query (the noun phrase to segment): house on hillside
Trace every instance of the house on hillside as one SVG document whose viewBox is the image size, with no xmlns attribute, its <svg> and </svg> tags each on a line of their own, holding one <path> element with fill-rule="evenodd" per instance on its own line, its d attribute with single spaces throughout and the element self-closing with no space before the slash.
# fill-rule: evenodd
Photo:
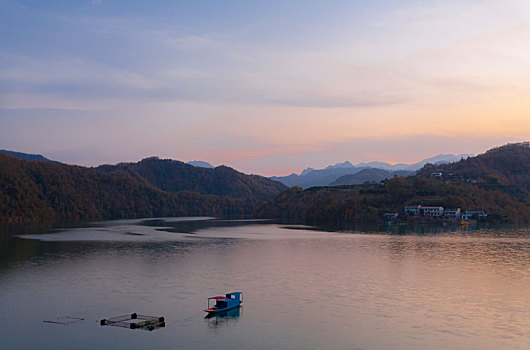
<svg viewBox="0 0 530 350">
<path fill-rule="evenodd" d="M 440 206 L 432 206 L 434 207 L 428 206 L 420 206 L 420 212 L 423 216 L 438 217 L 442 216 L 444 212 L 444 208 Z"/>
<path fill-rule="evenodd" d="M 419 205 L 415 205 L 417 206 L 405 206 L 404 209 L 405 214 L 410 214 L 416 216 L 420 215 L 420 210 L 421 206 Z"/>
<path fill-rule="evenodd" d="M 484 217 L 488 216 L 487 215 L 484 211 L 485 210 L 466 210 L 462 217 L 463 220 L 478 219 Z"/>
<path fill-rule="evenodd" d="M 423 216 L 438 217 L 442 216 L 444 212 L 444 208 L 440 206 L 429 206 L 416 205 L 412 206 L 405 206 L 404 209 L 405 214 L 410 214 L 416 216 L 422 215 Z"/>
<path fill-rule="evenodd" d="M 443 214 L 444 216 L 445 217 L 449 219 L 459 220 L 461 217 L 461 209 L 459 208 L 455 209 L 445 209 Z"/>
</svg>

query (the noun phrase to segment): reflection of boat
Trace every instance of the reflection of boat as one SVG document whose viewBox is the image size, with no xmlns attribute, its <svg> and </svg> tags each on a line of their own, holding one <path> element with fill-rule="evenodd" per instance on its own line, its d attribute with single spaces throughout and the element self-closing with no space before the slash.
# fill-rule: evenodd
<svg viewBox="0 0 530 350">
<path fill-rule="evenodd" d="M 212 321 L 214 322 L 212 323 L 218 324 L 233 321 L 237 322 L 241 315 L 241 310 L 243 310 L 239 307 L 237 307 L 230 310 L 221 312 L 219 313 L 211 314 L 213 313 L 208 313 L 205 317 L 205 319 Z"/>
<path fill-rule="evenodd" d="M 208 298 L 208 308 L 203 311 L 207 312 L 212 315 L 222 313 L 240 306 L 242 302 L 242 292 L 233 292 L 227 294 L 224 296 L 220 296 L 212 297 Z"/>
<path fill-rule="evenodd" d="M 230 310 L 222 312 L 215 314 L 208 313 L 204 319 L 207 324 L 209 328 L 217 328 L 235 324 L 239 322 L 239 318 L 241 317 L 242 313 L 242 307 L 237 307 Z"/>
</svg>

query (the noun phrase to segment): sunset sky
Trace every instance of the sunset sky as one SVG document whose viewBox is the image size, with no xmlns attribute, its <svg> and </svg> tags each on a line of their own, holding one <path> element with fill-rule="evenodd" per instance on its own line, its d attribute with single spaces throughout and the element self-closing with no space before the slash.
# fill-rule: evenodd
<svg viewBox="0 0 530 350">
<path fill-rule="evenodd" d="M 181 160 L 204 160 L 216 165 L 225 164 L 243 172 L 267 175 L 286 175 L 309 166 L 316 168 L 347 160 L 356 163 L 366 161 L 415 162 L 439 153 L 478 153 L 509 142 L 530 140 L 530 0 L 420 1 L 312 1 L 166 1 L 150 0 L 22 1 L 0 0 L 0 149 L 40 154 L 67 163 L 92 166 L 123 161 L 137 161 L 150 155 Z"/>
</svg>

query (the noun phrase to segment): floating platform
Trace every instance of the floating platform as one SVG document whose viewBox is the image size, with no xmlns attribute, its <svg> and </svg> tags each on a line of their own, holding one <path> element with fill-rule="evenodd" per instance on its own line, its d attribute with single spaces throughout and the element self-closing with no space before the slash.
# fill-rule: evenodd
<svg viewBox="0 0 530 350">
<path fill-rule="evenodd" d="M 114 326 L 126 328 L 135 329 L 153 330 L 161 327 L 165 327 L 165 320 L 163 316 L 154 316 L 142 315 L 135 313 L 127 315 L 119 316 L 101 320 L 100 323 L 101 326 Z"/>
<path fill-rule="evenodd" d="M 66 325 L 79 322 L 84 320 L 84 318 L 68 316 L 61 316 L 54 319 L 46 320 L 42 321 L 46 323 L 50 323 Z"/>
</svg>

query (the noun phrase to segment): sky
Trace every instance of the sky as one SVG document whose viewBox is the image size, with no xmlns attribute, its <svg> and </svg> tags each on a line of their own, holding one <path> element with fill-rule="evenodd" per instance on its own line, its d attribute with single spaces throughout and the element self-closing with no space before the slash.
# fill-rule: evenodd
<svg viewBox="0 0 530 350">
<path fill-rule="evenodd" d="M 322 1 L 318 0 L 249 1 L 73 0 L 24 1 L 0 0 L 0 149 L 40 154 L 66 163 L 89 166 L 139 160 L 151 156 L 187 161 L 200 159 L 215 165 L 225 164 L 243 172 L 269 176 L 296 173 L 307 167 L 319 168 L 348 160 L 354 163 L 373 161 L 413 163 L 440 153 L 479 153 L 506 143 L 530 140 L 530 2 L 525 0 Z"/>
</svg>

